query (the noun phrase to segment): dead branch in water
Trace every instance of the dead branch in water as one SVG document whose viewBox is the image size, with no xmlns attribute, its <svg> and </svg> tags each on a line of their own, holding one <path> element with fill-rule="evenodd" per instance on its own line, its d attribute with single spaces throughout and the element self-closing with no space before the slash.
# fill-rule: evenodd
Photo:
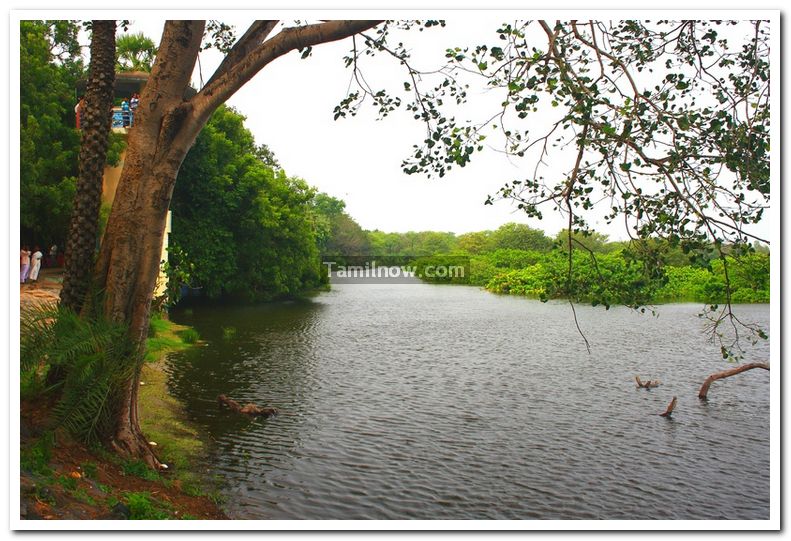
<svg viewBox="0 0 791 541">
<path fill-rule="evenodd" d="M 674 396 L 671 401 L 666 410 L 664 413 L 660 414 L 660 416 L 668 418 L 670 418 L 676 406 L 677 402 L 677 398 L 678 397 Z"/>
<path fill-rule="evenodd" d="M 717 380 L 729 377 L 751 369 L 758 368 L 769 370 L 769 363 L 749 363 L 737 367 L 710 375 L 704 382 L 699 391 L 698 398 L 702 400 L 706 400 L 710 385 Z"/>
<path fill-rule="evenodd" d="M 658 380 L 649 380 L 645 382 L 641 381 L 640 376 L 635 376 L 635 380 L 638 387 L 639 388 L 651 389 L 652 388 L 657 387 L 662 383 Z"/>
<path fill-rule="evenodd" d="M 241 406 L 238 402 L 223 395 L 219 395 L 217 399 L 219 404 L 224 405 L 233 411 L 239 413 L 254 416 L 271 416 L 277 414 L 278 410 L 273 407 L 261 407 L 251 403 L 246 404 L 245 406 Z"/>
</svg>

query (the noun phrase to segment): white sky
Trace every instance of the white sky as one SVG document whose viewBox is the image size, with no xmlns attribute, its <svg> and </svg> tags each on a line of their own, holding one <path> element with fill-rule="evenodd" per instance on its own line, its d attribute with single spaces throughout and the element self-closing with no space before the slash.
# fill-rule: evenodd
<svg viewBox="0 0 791 541">
<path fill-rule="evenodd" d="M 495 193 L 506 182 L 529 175 L 533 162 L 515 163 L 500 153 L 489 151 L 475 154 L 467 168 L 455 168 L 442 179 L 429 179 L 422 175 L 406 175 L 401 170 L 401 161 L 410 155 L 412 145 L 422 142 L 426 130 L 402 108 L 381 121 L 377 121 L 372 107 L 364 107 L 359 116 L 333 121 L 333 109 L 346 94 L 352 72 L 344 66 L 343 57 L 351 48 L 350 39 L 314 47 L 312 56 L 304 61 L 294 52 L 274 61 L 227 102 L 247 117 L 246 125 L 253 133 L 257 142 L 268 144 L 288 174 L 304 178 L 308 183 L 346 202 L 348 212 L 363 228 L 390 231 L 427 230 L 465 232 L 496 228 L 509 221 L 527 223 L 553 235 L 566 225 L 566 218 L 557 213 L 545 212 L 543 220 L 529 220 L 508 200 L 484 206 L 486 196 Z M 496 42 L 495 30 L 502 21 L 513 19 L 505 14 L 484 13 L 473 17 L 444 17 L 448 27 L 399 34 L 413 52 L 413 65 L 419 69 L 432 69 L 443 65 L 445 48 Z M 367 59 L 364 72 L 373 88 L 400 89 L 407 78 L 406 70 L 388 56 Z M 481 119 L 496 109 L 497 97 L 486 95 L 483 85 L 470 89 L 471 105 L 466 106 L 465 113 Z M 155 12 L 133 18 L 130 32 L 142 31 L 158 43 L 165 18 Z M 570 147 L 568 153 L 553 155 L 545 176 L 561 178 L 574 159 L 575 149 Z M 201 54 L 200 62 L 204 80 L 208 79 L 222 58 L 218 52 L 210 50 Z M 591 218 L 594 229 L 609 234 L 612 240 L 627 239 L 621 220 L 610 226 Z M 250 23 L 250 18 L 234 18 L 230 12 L 221 17 L 223 21 L 234 25 L 239 36 Z M 766 238 L 771 237 L 767 220 L 752 231 Z M 540 111 L 528 121 L 541 122 Z M 197 66 L 193 82 L 200 87 Z"/>
</svg>

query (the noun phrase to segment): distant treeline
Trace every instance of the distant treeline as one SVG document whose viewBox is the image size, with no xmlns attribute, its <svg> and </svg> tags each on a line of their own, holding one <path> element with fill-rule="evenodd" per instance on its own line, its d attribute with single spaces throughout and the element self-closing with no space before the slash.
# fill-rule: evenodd
<svg viewBox="0 0 791 541">
<path fill-rule="evenodd" d="M 729 300 L 734 303 L 769 303 L 769 252 L 767 246 L 757 245 L 745 251 L 722 250 L 728 254 L 723 260 L 713 245 L 685 253 L 683 248 L 658 240 L 643 242 L 607 242 L 606 236 L 596 233 L 586 236 L 580 233 L 573 234 L 571 261 L 569 256 L 567 231 L 561 231 L 555 239 L 528 236 L 528 225 L 506 224 L 502 229 L 511 233 L 505 236 L 502 231 L 467 234 L 459 238 L 486 240 L 475 252 L 458 247 L 445 253 L 415 258 L 419 275 L 425 267 L 458 264 L 458 256 L 469 255 L 468 271 L 463 277 L 423 278 L 429 281 L 478 285 L 496 293 L 530 296 L 542 300 L 568 298 L 581 302 L 606 305 L 620 304 L 634 306 L 650 303 L 683 302 L 723 303 Z M 499 245 L 491 239 L 503 238 L 514 239 L 513 231 L 524 229 L 522 239 L 533 239 L 519 247 Z"/>
<path fill-rule="evenodd" d="M 606 305 L 621 304 L 634 306 L 649 303 L 684 302 L 723 303 L 728 300 L 728 281 L 730 285 L 730 301 L 736 303 L 769 303 L 769 248 L 757 243 L 750 249 L 737 252 L 727 246 L 722 249 L 727 255 L 724 262 L 714 246 L 699 246 L 694 249 L 658 240 L 609 242 L 607 236 L 599 233 L 573 233 L 572 240 L 571 281 L 569 275 L 568 233 L 565 229 L 553 237 L 525 224 L 508 223 L 495 230 L 459 234 L 430 231 L 398 233 L 363 230 L 350 218 L 342 227 L 343 234 L 332 237 L 326 246 L 332 254 L 412 257 L 420 275 L 427 266 L 458 266 L 460 256 L 468 259 L 464 276 L 453 274 L 439 278 L 422 277 L 427 281 L 476 285 L 497 293 L 528 296 L 540 299 L 571 298 L 578 301 Z"/>
</svg>

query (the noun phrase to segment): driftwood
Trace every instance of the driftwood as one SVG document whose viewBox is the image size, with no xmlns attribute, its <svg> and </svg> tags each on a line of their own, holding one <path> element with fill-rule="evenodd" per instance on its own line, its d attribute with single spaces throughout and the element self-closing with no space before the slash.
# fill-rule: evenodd
<svg viewBox="0 0 791 541">
<path fill-rule="evenodd" d="M 639 388 L 651 389 L 652 388 L 657 387 L 662 383 L 658 380 L 649 380 L 645 382 L 641 381 L 640 376 L 635 376 L 635 380 L 638 387 Z"/>
<path fill-rule="evenodd" d="M 676 406 L 677 402 L 677 398 L 678 397 L 674 396 L 671 401 L 666 410 L 664 413 L 660 414 L 660 416 L 668 418 L 670 418 Z"/>
<path fill-rule="evenodd" d="M 273 407 L 261 407 L 251 403 L 241 406 L 238 402 L 223 395 L 219 395 L 217 399 L 219 404 L 226 406 L 233 411 L 242 414 L 254 416 L 271 416 L 277 414 L 278 410 Z"/>
<path fill-rule="evenodd" d="M 710 375 L 704 382 L 699 391 L 698 398 L 702 400 L 706 400 L 710 385 L 717 380 L 729 377 L 751 369 L 758 368 L 769 370 L 769 363 L 749 363 L 737 367 Z"/>
</svg>

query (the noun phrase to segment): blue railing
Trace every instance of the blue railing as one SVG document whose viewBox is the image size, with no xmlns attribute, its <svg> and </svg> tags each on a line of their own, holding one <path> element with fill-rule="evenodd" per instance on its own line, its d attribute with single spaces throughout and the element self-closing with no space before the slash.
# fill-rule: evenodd
<svg viewBox="0 0 791 541">
<path fill-rule="evenodd" d="M 126 128 L 130 127 L 134 125 L 134 111 L 130 110 L 123 110 L 119 107 L 114 107 L 112 111 L 112 121 L 111 128 Z"/>
</svg>

